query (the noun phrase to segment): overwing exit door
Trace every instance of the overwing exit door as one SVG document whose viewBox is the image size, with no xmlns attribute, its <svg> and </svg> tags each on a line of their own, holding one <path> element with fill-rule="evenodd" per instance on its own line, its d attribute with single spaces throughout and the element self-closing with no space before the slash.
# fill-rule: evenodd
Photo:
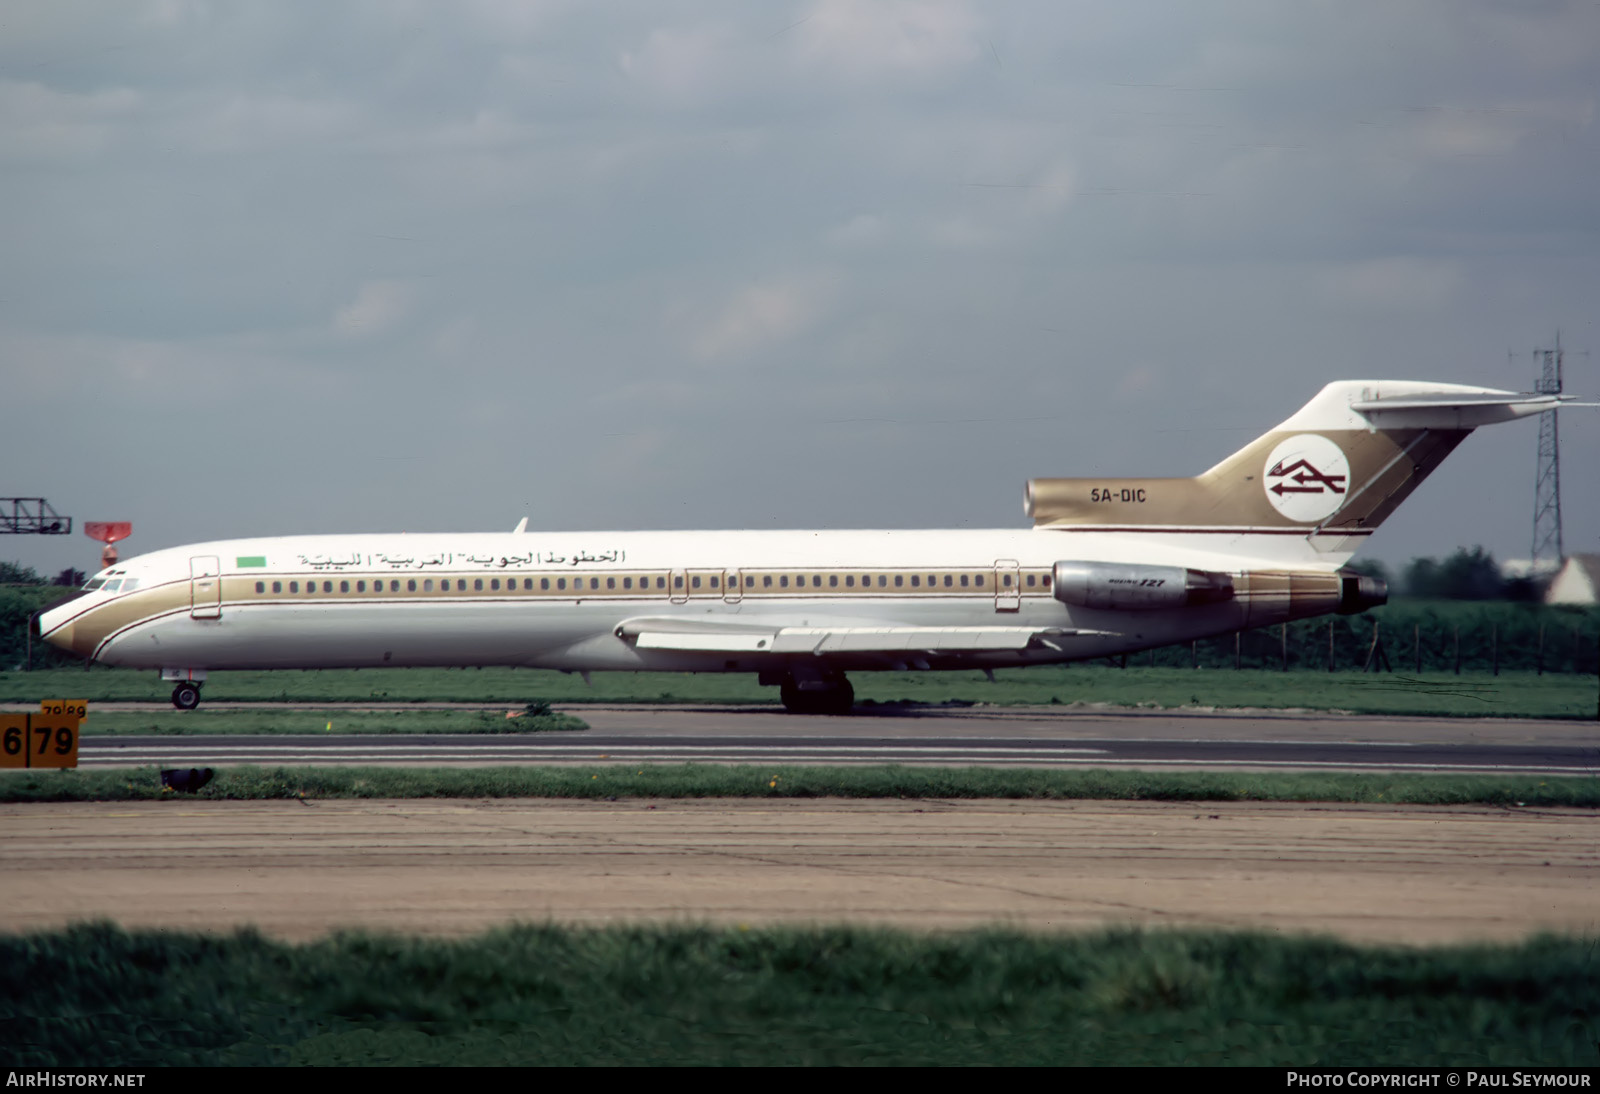
<svg viewBox="0 0 1600 1094">
<path fill-rule="evenodd" d="M 995 609 L 1000 612 L 1019 611 L 1021 603 L 1021 580 L 1018 560 L 1008 559 L 996 560 L 994 567 L 995 589 Z"/>
</svg>

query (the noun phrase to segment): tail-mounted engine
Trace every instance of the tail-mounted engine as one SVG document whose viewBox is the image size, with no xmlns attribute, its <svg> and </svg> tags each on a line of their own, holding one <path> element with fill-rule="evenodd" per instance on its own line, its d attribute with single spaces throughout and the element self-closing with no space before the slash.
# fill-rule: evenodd
<svg viewBox="0 0 1600 1094">
<path fill-rule="evenodd" d="M 1334 612 L 1351 615 L 1387 602 L 1387 585 L 1381 580 L 1344 571 L 1317 573 L 1290 571 L 1247 570 L 1231 574 L 1178 567 L 1083 561 L 1062 561 L 1055 563 L 1052 583 L 1055 597 L 1066 604 L 1084 608 L 1135 611 L 1155 611 L 1235 602 L 1240 610 L 1240 626 L 1253 627 Z"/>
<path fill-rule="evenodd" d="M 1062 561 L 1055 563 L 1052 582 L 1055 597 L 1068 605 L 1090 608 L 1130 610 L 1156 610 L 1222 602 L 1234 598 L 1234 587 L 1231 575 L 1178 567 L 1074 561 Z"/>
</svg>

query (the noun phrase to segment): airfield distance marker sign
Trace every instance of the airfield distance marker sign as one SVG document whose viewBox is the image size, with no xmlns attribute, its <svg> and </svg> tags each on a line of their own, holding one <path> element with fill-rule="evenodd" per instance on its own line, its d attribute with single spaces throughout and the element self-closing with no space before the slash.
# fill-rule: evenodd
<svg viewBox="0 0 1600 1094">
<path fill-rule="evenodd" d="M 87 716 L 87 703 L 83 700 L 43 700 L 40 714 L 0 714 L 0 769 L 74 768 L 78 766 L 79 729 L 82 719 Z"/>
</svg>

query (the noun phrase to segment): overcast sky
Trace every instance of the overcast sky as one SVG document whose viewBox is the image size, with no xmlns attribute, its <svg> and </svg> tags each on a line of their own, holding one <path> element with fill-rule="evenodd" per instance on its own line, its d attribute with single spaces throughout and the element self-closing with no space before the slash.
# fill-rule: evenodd
<svg viewBox="0 0 1600 1094">
<path fill-rule="evenodd" d="M 1334 378 L 1413 378 L 1528 388 L 1534 346 L 1567 345 L 1568 390 L 1600 393 L 1600 139 L 1600 5 L 1590 2 L 1095 3 L 821 2 L 115 3 L 9 0 L 0 9 L 0 495 L 41 495 L 74 520 L 133 520 L 124 555 L 218 537 L 342 531 L 554 529 L 1024 526 L 1021 489 L 1030 475 L 1192 475 L 1265 431 Z M 1502 559 L 1529 554 L 1537 428 L 1531 421 L 1479 432 L 1383 528 L 1368 553 L 1391 562 L 1481 542 Z M 1600 551 L 1600 410 L 1562 417 L 1567 551 Z M 73 537 L 6 537 L 0 555 L 41 568 L 97 568 L 98 545 Z"/>
</svg>

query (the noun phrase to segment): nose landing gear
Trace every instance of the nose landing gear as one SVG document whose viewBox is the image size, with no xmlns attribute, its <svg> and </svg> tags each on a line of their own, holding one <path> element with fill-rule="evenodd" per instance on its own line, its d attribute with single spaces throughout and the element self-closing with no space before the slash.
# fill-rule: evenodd
<svg viewBox="0 0 1600 1094">
<path fill-rule="evenodd" d="M 171 681 L 175 683 L 171 696 L 172 704 L 179 710 L 193 710 L 199 705 L 201 696 L 200 689 L 207 676 L 207 670 L 203 668 L 162 668 L 161 673 L 162 681 Z"/>
<path fill-rule="evenodd" d="M 178 684 L 174 689 L 171 696 L 172 703 L 179 710 L 192 710 L 198 707 L 200 700 L 200 688 L 197 683 L 185 681 Z"/>
</svg>

